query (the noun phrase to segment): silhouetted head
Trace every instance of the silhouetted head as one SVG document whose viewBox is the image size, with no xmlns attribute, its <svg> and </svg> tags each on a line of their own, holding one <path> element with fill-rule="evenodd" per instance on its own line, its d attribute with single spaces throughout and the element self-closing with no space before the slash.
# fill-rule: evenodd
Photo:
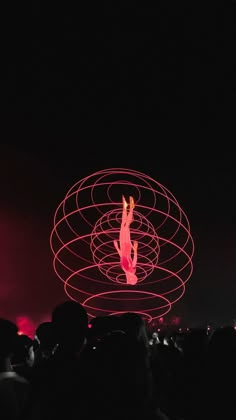
<svg viewBox="0 0 236 420">
<path fill-rule="evenodd" d="M 90 336 L 96 337 L 97 338 L 102 337 L 108 333 L 113 331 L 116 330 L 120 330 L 121 328 L 120 321 L 120 317 L 113 315 L 112 316 L 108 315 L 109 316 L 98 316 L 93 318 L 90 323 L 92 328 L 91 327 L 91 332 Z"/>
<path fill-rule="evenodd" d="M 140 314 L 133 312 L 127 312 L 121 315 L 122 329 L 122 330 L 126 332 L 127 334 L 132 336 L 139 340 L 139 342 L 142 342 L 145 347 L 149 349 L 149 342 L 146 324 L 144 320 L 141 316 Z"/>
<path fill-rule="evenodd" d="M 98 406 L 98 410 L 102 408 L 109 411 L 115 407 L 116 413 L 125 410 L 132 405 L 133 411 L 139 404 L 143 404 L 150 397 L 151 385 L 151 379 L 149 367 L 146 361 L 146 356 L 143 351 L 143 347 L 137 338 L 122 331 L 113 331 L 105 336 L 95 344 L 93 352 L 91 356 L 92 374 L 92 380 L 91 389 L 96 388 L 93 392 L 94 403 Z M 116 418 L 123 418 L 121 415 Z M 115 418 L 110 415 L 109 418 Z"/>
<path fill-rule="evenodd" d="M 9 320 L 1 318 L 0 319 L 0 359 L 2 360 L 6 358 L 11 356 L 14 352 L 15 349 L 18 336 L 18 329 L 17 325 Z"/>
<path fill-rule="evenodd" d="M 80 351 L 86 341 L 88 333 L 88 316 L 86 311 L 84 307 L 79 303 L 71 300 L 72 301 L 66 301 L 60 304 L 55 307 L 52 313 L 52 322 L 54 329 L 56 337 L 57 342 L 61 348 L 71 351 Z"/>
<path fill-rule="evenodd" d="M 12 358 L 12 363 L 15 364 L 22 364 L 27 365 L 31 367 L 34 363 L 34 342 L 31 338 L 26 335 L 22 334 L 23 335 L 19 335 L 16 341 L 16 345 L 13 360 Z"/>
<path fill-rule="evenodd" d="M 38 326 L 35 332 L 35 339 L 36 339 L 41 350 L 52 350 L 55 346 L 57 344 L 54 329 L 52 322 L 48 321 L 49 322 L 44 322 L 38 325 Z"/>
<path fill-rule="evenodd" d="M 208 347 L 208 351 L 212 354 L 218 354 L 228 353 L 229 351 L 235 354 L 236 348 L 236 333 L 233 327 L 234 326 L 224 326 L 224 327 L 214 330 L 209 339 Z"/>
</svg>

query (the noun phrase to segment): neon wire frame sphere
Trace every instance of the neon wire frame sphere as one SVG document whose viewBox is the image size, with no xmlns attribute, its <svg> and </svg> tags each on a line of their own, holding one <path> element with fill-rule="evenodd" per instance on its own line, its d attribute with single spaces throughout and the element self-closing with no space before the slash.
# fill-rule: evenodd
<svg viewBox="0 0 236 420">
<path fill-rule="evenodd" d="M 175 303 L 184 295 L 186 283 L 192 275 L 194 246 L 188 219 L 173 194 L 165 187 L 147 175 L 131 169 L 113 168 L 99 171 L 80 180 L 71 187 L 55 212 L 53 228 L 50 237 L 50 244 L 53 255 L 53 266 L 56 274 L 63 283 L 65 292 L 69 298 L 83 304 L 90 317 L 120 314 L 127 311 L 139 313 L 148 322 L 167 314 Z"/>
</svg>

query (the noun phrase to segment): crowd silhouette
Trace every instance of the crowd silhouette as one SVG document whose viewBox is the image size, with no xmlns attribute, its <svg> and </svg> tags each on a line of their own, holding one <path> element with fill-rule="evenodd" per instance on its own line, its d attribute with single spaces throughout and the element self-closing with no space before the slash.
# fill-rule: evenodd
<svg viewBox="0 0 236 420">
<path fill-rule="evenodd" d="M 207 329 L 193 329 L 182 333 L 178 331 L 155 333 L 149 331 L 147 325 L 140 315 L 128 312 L 118 316 L 108 316 L 93 318 L 90 322 L 86 310 L 80 303 L 70 300 L 58 304 L 52 311 L 51 320 L 38 325 L 33 339 L 25 335 L 19 335 L 17 325 L 8 319 L 0 318 L 0 420 L 108 419 L 113 420 L 123 419 L 174 420 L 218 419 L 235 418 L 234 400 L 235 361 L 236 349 L 236 333 L 233 326 L 218 327 L 210 333 Z"/>
</svg>

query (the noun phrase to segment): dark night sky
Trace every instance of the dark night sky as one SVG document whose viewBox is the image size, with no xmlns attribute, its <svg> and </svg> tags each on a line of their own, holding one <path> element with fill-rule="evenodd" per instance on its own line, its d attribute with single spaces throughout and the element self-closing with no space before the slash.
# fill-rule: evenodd
<svg viewBox="0 0 236 420">
<path fill-rule="evenodd" d="M 84 9 L 73 10 L 73 2 L 55 6 L 39 1 L 34 3 L 31 14 L 19 5 L 12 18 L 10 9 L 6 11 L 6 42 L 4 51 L 2 107 L 1 118 L 0 180 L 1 184 L 0 211 L 1 250 L 0 257 L 0 310 L 2 315 L 13 319 L 22 314 L 37 322 L 48 316 L 53 306 L 65 298 L 61 283 L 53 273 L 49 238 L 54 211 L 68 189 L 81 178 L 103 168 L 124 167 L 141 171 L 151 176 L 171 190 L 189 217 L 195 243 L 194 270 L 183 299 L 173 307 L 171 315 L 180 316 L 184 323 L 228 322 L 236 317 L 236 262 L 235 188 L 236 176 L 234 147 L 235 137 L 235 65 L 234 61 L 235 35 L 235 2 L 223 6 L 220 2 L 211 9 L 198 6 L 159 5 L 154 8 L 137 7 L 136 2 L 127 1 L 113 7 L 107 2 L 102 3 L 105 7 L 93 11 Z"/>
</svg>

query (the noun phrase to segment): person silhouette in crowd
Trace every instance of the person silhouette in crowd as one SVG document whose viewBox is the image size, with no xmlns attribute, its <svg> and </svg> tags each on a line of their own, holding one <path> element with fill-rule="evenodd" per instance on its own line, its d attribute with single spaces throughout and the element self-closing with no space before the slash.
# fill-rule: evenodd
<svg viewBox="0 0 236 420">
<path fill-rule="evenodd" d="M 168 420 L 168 418 L 155 404 L 153 400 L 153 386 L 152 377 L 146 354 L 143 350 L 143 343 L 138 339 L 136 335 L 120 330 L 115 330 L 109 332 L 97 341 L 90 359 L 91 368 L 89 373 L 90 385 L 90 395 L 92 403 L 87 410 L 88 418 L 94 418 L 95 416 L 100 419 L 118 420 L 122 419 L 127 420 L 133 419 L 152 420 Z"/>
<path fill-rule="evenodd" d="M 48 419 L 52 420 L 65 417 L 70 418 L 77 408 L 78 403 L 81 411 L 86 404 L 86 397 L 89 393 L 85 383 L 86 379 L 86 367 L 85 358 L 81 357 L 87 343 L 88 327 L 88 316 L 86 310 L 80 303 L 70 300 L 58 304 L 53 310 L 51 317 L 51 321 L 53 329 L 53 339 L 57 343 L 55 348 L 50 357 L 45 358 L 44 362 L 35 366 L 33 378 L 33 395 L 31 412 L 28 418 L 33 420 L 36 412 L 37 414 L 37 419 Z"/>
<path fill-rule="evenodd" d="M 35 364 L 43 363 L 45 360 L 51 357 L 56 349 L 57 345 L 55 334 L 55 333 L 52 322 L 48 321 L 47 322 L 43 322 L 39 324 L 35 332 L 34 341 L 36 343 L 35 358 Z"/>
<path fill-rule="evenodd" d="M 0 418 L 4 420 L 17 420 L 24 417 L 24 411 L 26 408 L 29 401 L 30 391 L 30 384 L 28 380 L 14 371 L 12 364 L 12 360 L 16 350 L 18 338 L 18 328 L 16 324 L 7 319 L 1 318 L 0 321 Z"/>
<path fill-rule="evenodd" d="M 22 376 L 30 381 L 31 377 L 31 371 L 35 361 L 34 342 L 31 338 L 24 334 L 22 334 L 18 336 L 18 338 L 16 344 L 14 355 L 12 359 L 12 365 L 15 372 Z"/>
</svg>

